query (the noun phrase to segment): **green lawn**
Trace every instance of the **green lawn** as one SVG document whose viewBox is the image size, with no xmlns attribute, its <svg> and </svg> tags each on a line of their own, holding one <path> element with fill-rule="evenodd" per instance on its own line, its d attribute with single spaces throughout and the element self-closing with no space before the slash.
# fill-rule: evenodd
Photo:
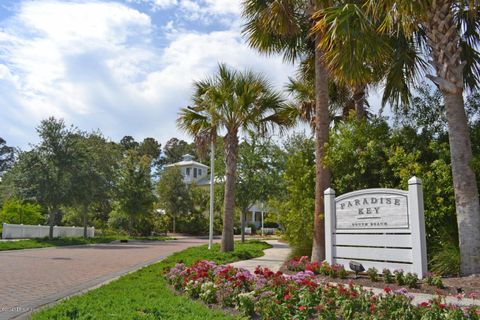
<svg viewBox="0 0 480 320">
<path fill-rule="evenodd" d="M 207 259 L 220 263 L 227 263 L 262 256 L 263 250 L 271 247 L 267 243 L 258 241 L 251 241 L 244 244 L 236 243 L 234 252 L 222 254 L 219 250 L 219 245 L 215 245 L 212 250 L 208 250 L 206 245 L 187 249 L 171 256 L 160 262 L 144 268 L 136 272 L 126 275 L 115 281 L 80 296 L 73 297 L 53 307 L 34 314 L 32 319 L 36 320 L 73 319 L 129 319 L 196 320 L 214 319 L 215 320 L 240 319 L 240 317 L 226 314 L 220 310 L 210 308 L 202 303 L 192 300 L 185 296 L 177 295 L 171 291 L 162 275 L 166 269 L 181 261 L 189 266 L 199 260 Z"/>
<path fill-rule="evenodd" d="M 34 239 L 14 241 L 0 241 L 0 251 L 9 250 L 14 250 L 27 249 L 59 246 L 80 245 L 90 244 L 107 243 L 117 240 L 124 239 L 135 240 L 164 241 L 162 240 L 174 239 L 167 237 L 138 237 L 116 236 L 107 236 L 105 237 L 98 237 L 83 239 L 85 238 L 56 238 L 50 241 L 48 238 Z"/>
</svg>

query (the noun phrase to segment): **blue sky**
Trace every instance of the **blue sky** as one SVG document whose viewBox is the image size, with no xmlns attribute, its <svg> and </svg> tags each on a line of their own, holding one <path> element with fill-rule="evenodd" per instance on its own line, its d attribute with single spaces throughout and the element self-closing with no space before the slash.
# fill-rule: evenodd
<svg viewBox="0 0 480 320">
<path fill-rule="evenodd" d="M 35 1 L 1 0 L 0 5 L 0 136 L 7 140 L 7 144 L 27 149 L 29 144 L 37 142 L 35 128 L 41 120 L 50 116 L 61 118 L 83 130 L 101 130 L 105 136 L 117 141 L 125 135 L 131 135 L 140 140 L 146 137 L 154 137 L 163 144 L 171 137 L 188 138 L 174 126 L 179 108 L 189 104 L 193 81 L 202 79 L 214 71 L 219 61 L 237 68 L 250 68 L 265 73 L 280 90 L 293 72 L 293 66 L 284 63 L 280 57 L 264 57 L 248 47 L 241 35 L 240 0 L 126 0 L 110 1 L 84 0 L 68 1 L 40 0 Z"/>
</svg>

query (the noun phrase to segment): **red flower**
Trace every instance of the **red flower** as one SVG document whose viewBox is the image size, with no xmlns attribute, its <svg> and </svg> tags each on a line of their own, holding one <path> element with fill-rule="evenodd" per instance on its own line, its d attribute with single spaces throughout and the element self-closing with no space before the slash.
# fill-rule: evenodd
<svg viewBox="0 0 480 320">
<path fill-rule="evenodd" d="M 428 307 L 429 305 L 429 303 L 427 302 L 422 302 L 420 305 L 423 307 Z"/>
<path fill-rule="evenodd" d="M 384 290 L 384 292 L 388 293 L 387 294 L 391 292 L 393 290 L 391 288 L 387 287 L 385 287 Z"/>
<path fill-rule="evenodd" d="M 446 305 L 444 304 L 439 304 L 440 309 L 445 309 Z"/>
<path fill-rule="evenodd" d="M 288 301 L 289 300 L 291 299 L 291 296 L 287 294 L 287 295 L 284 296 L 284 300 Z"/>
<path fill-rule="evenodd" d="M 305 306 L 300 306 L 299 309 L 300 311 L 304 311 L 305 310 Z"/>
<path fill-rule="evenodd" d="M 376 308 L 375 304 L 370 304 L 369 310 L 371 311 L 369 312 L 373 312 L 371 313 L 375 312 Z"/>
</svg>

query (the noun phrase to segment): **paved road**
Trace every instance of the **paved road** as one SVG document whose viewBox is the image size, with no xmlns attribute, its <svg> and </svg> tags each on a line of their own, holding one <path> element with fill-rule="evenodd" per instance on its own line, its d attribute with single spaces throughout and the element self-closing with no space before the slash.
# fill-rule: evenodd
<svg viewBox="0 0 480 320">
<path fill-rule="evenodd" d="M 117 243 L 88 246 L 50 248 L 0 252 L 0 320 L 11 319 L 17 317 L 22 318 L 33 309 L 90 288 L 123 274 L 159 260 L 173 253 L 189 247 L 204 244 L 207 240 L 192 238 L 182 238 L 177 240 L 165 241 Z"/>
</svg>

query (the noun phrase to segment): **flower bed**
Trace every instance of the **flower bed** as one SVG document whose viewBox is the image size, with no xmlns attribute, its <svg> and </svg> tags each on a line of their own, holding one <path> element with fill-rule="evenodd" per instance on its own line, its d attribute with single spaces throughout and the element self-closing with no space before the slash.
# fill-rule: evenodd
<svg viewBox="0 0 480 320">
<path fill-rule="evenodd" d="M 443 278 L 434 274 L 428 273 L 423 280 L 419 280 L 415 273 L 407 273 L 402 270 L 394 270 L 393 272 L 388 269 L 384 269 L 380 271 L 375 268 L 370 268 L 363 273 L 356 277 L 353 272 L 347 272 L 342 265 L 335 265 L 331 266 L 325 262 L 320 264 L 310 262 L 308 257 L 304 256 L 300 257 L 294 257 L 285 263 L 284 267 L 288 273 L 310 270 L 320 277 L 321 280 L 330 281 L 346 284 L 350 281 L 354 281 L 355 285 L 382 288 L 386 286 L 397 289 L 408 287 L 411 292 L 427 293 L 437 295 L 447 295 L 459 297 L 463 296 L 469 298 L 475 299 L 480 296 L 480 277 L 448 278 Z"/>
<path fill-rule="evenodd" d="M 373 319 L 420 319 L 424 320 L 443 319 L 469 319 L 480 320 L 480 311 L 477 306 L 467 307 L 461 307 L 444 304 L 440 298 L 429 301 L 417 306 L 411 304 L 411 297 L 405 288 L 395 291 L 386 287 L 383 294 L 376 295 L 352 284 L 346 285 L 333 285 L 326 283 L 321 283 L 316 275 L 310 270 L 302 271 L 292 275 L 286 275 L 279 272 L 275 273 L 267 269 L 257 268 L 254 274 L 244 270 L 207 261 L 200 261 L 191 267 L 179 263 L 165 275 L 169 283 L 177 290 L 186 294 L 192 298 L 199 299 L 209 304 L 217 304 L 223 307 L 235 308 L 245 315 L 252 318 L 271 319 Z"/>
</svg>

